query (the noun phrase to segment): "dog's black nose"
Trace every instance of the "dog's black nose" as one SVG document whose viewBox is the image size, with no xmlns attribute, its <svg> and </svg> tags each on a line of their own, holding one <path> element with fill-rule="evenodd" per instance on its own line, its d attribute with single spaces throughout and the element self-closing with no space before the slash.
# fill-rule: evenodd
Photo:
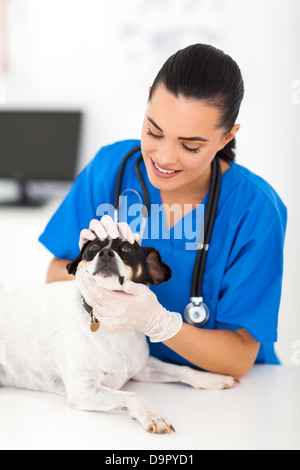
<svg viewBox="0 0 300 470">
<path fill-rule="evenodd" d="M 104 248 L 99 252 L 99 256 L 102 260 L 103 261 L 107 261 L 112 260 L 110 259 L 114 257 L 114 251 L 108 248 Z"/>
</svg>

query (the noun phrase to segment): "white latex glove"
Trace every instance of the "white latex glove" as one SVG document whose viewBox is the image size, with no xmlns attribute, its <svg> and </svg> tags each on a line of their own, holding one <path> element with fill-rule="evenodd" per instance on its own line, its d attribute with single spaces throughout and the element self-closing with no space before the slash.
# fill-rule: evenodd
<svg viewBox="0 0 300 470">
<path fill-rule="evenodd" d="M 180 314 L 166 310 L 158 301 L 156 296 L 147 286 L 129 281 L 125 281 L 123 285 L 123 292 L 110 291 L 99 287 L 94 279 L 89 277 L 82 267 L 77 273 L 76 280 L 82 294 L 86 301 L 93 309 L 93 313 L 100 323 L 110 329 L 132 329 L 140 331 L 149 337 L 151 342 L 160 342 L 169 339 L 177 334 L 182 326 L 182 318 Z"/>
<path fill-rule="evenodd" d="M 139 235 L 132 232 L 128 224 L 124 222 L 118 223 L 116 224 L 110 216 L 104 215 L 101 220 L 93 219 L 90 223 L 89 229 L 84 229 L 81 231 L 79 244 L 80 250 L 87 241 L 94 241 L 98 237 L 102 242 L 108 237 L 112 238 L 110 239 L 124 238 L 133 245 L 135 241 L 139 242 Z"/>
</svg>

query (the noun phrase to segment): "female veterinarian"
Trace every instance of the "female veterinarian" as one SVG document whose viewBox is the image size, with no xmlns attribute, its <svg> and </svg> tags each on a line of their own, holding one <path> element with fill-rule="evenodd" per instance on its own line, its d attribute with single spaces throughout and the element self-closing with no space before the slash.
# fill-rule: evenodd
<svg viewBox="0 0 300 470">
<path fill-rule="evenodd" d="M 148 336 L 151 355 L 168 362 L 186 365 L 240 378 L 249 371 L 254 363 L 279 364 L 273 347 L 276 341 L 283 268 L 283 251 L 287 214 L 285 206 L 269 184 L 245 168 L 235 163 L 235 135 L 241 126 L 236 121 L 244 93 L 243 81 L 239 67 L 230 57 L 212 46 L 196 44 L 179 51 L 167 60 L 151 87 L 140 141 L 128 140 L 104 147 L 77 178 L 71 190 L 47 226 L 39 240 L 55 255 L 48 272 L 48 282 L 71 279 L 66 270 L 66 263 L 78 255 L 78 239 L 82 244 L 96 235 L 117 238 L 124 229 L 124 223 L 119 226 L 106 216 L 103 220 L 96 209 L 103 204 L 114 204 L 118 172 L 122 161 L 127 153 L 140 144 L 143 158 L 140 166 L 151 200 L 151 207 L 178 207 L 169 219 L 164 208 L 165 217 L 152 217 L 150 212 L 147 225 L 148 236 L 143 238 L 141 246 L 154 246 L 160 253 L 163 261 L 171 267 L 173 274 L 171 280 L 161 285 L 148 287 L 126 281 L 123 286 L 124 292 L 107 292 L 107 297 L 98 291 L 92 280 L 85 277 L 81 270 L 81 281 L 89 293 L 90 302 L 98 319 L 112 320 L 112 328 L 124 327 L 139 329 Z M 221 169 L 221 185 L 214 225 L 203 278 L 203 299 L 209 310 L 209 319 L 201 328 L 185 321 L 184 312 L 189 303 L 197 249 L 187 249 L 189 238 L 183 230 L 178 237 L 178 227 L 190 224 L 197 227 L 198 208 L 202 206 L 206 211 L 211 182 L 212 163 L 217 155 Z M 142 192 L 140 182 L 134 170 L 138 153 L 128 160 L 122 180 L 121 193 L 132 199 L 131 204 L 138 202 L 137 194 Z M 121 318 L 115 316 L 113 303 L 124 305 Z M 127 225 L 127 238 L 133 243 L 133 231 Z M 157 228 L 163 229 L 168 236 L 157 236 Z"/>
</svg>

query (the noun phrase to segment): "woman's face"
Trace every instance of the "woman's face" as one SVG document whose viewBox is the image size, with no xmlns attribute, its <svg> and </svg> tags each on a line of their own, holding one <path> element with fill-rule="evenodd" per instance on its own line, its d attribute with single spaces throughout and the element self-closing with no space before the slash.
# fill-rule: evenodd
<svg viewBox="0 0 300 470">
<path fill-rule="evenodd" d="M 218 108 L 206 105 L 196 99 L 187 99 L 182 96 L 176 97 L 168 91 L 163 85 L 159 85 L 147 107 L 142 130 L 142 151 L 150 182 L 157 188 L 164 191 L 171 191 L 192 188 L 192 184 L 199 187 L 205 185 L 210 174 L 210 165 L 216 154 L 220 150 L 232 139 L 239 126 L 235 126 L 229 135 L 224 136 L 224 129 L 216 128 L 220 117 Z"/>
</svg>

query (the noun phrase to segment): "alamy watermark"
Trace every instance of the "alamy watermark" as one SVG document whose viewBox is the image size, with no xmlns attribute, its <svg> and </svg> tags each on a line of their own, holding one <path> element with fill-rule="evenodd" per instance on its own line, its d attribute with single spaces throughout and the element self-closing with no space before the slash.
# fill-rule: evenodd
<svg viewBox="0 0 300 470">
<path fill-rule="evenodd" d="M 142 215 L 146 216 L 147 222 L 142 235 L 142 240 L 171 239 L 171 230 L 168 229 L 171 225 L 172 220 L 177 220 L 177 223 L 173 224 L 172 237 L 177 240 L 183 240 L 185 243 L 185 250 L 189 251 L 198 249 L 200 245 L 204 243 L 203 237 L 204 213 L 204 205 L 200 204 L 194 209 L 192 204 L 186 204 L 182 206 L 178 203 L 171 206 L 164 204 L 151 204 L 150 211 L 141 203 L 129 204 L 127 196 L 120 196 L 119 201 L 119 220 L 128 224 L 133 233 L 140 233 L 142 225 Z M 100 218 L 106 214 L 114 219 L 115 213 L 115 209 L 113 205 L 109 204 L 102 204 L 98 206 L 96 214 Z M 195 216 L 190 214 L 195 209 Z"/>
<path fill-rule="evenodd" d="M 294 90 L 291 96 L 292 103 L 296 105 L 299 105 L 300 103 L 300 80 L 294 80 L 292 84 L 292 89 Z"/>
<path fill-rule="evenodd" d="M 294 365 L 300 365 L 300 340 L 294 340 L 292 344 L 292 349 L 295 351 L 292 353 L 291 360 Z"/>
</svg>

